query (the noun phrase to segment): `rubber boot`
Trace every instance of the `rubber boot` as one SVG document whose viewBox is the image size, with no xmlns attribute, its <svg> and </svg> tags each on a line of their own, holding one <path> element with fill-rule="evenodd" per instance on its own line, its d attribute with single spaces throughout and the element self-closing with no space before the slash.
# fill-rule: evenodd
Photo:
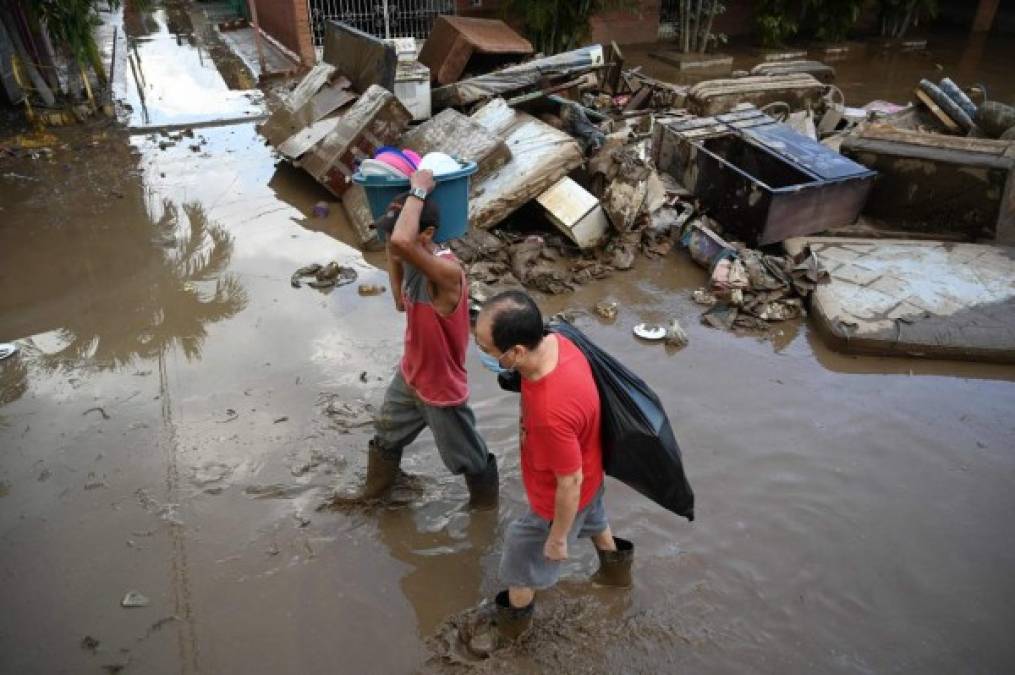
<svg viewBox="0 0 1015 675">
<path fill-rule="evenodd" d="M 489 658 L 494 652 L 509 646 L 529 628 L 534 611 L 534 601 L 524 608 L 515 608 L 510 606 L 508 591 L 498 593 L 493 603 L 485 604 L 471 621 L 459 630 L 459 639 L 471 657 L 482 659 Z"/>
<path fill-rule="evenodd" d="M 526 607 L 520 608 L 511 607 L 508 590 L 504 590 L 498 593 L 495 599 L 496 611 L 495 621 L 499 634 L 505 641 L 512 642 L 524 633 L 530 627 L 534 611 L 535 601 L 530 602 Z"/>
<path fill-rule="evenodd" d="M 634 555 L 634 546 L 632 542 L 614 536 L 614 541 L 617 551 L 605 551 L 597 549 L 600 565 L 598 570 L 592 579 L 593 583 L 604 586 L 622 587 L 626 588 L 632 585 L 631 569 Z"/>
<path fill-rule="evenodd" d="M 369 444 L 366 480 L 362 490 L 357 494 L 349 496 L 337 495 L 332 500 L 333 505 L 365 503 L 383 497 L 390 489 L 394 483 L 397 476 L 400 462 L 396 455 L 383 452 L 375 440 L 371 440 Z"/>
<path fill-rule="evenodd" d="M 496 457 L 490 452 L 487 457 L 487 463 L 484 470 L 475 474 L 466 474 L 465 479 L 470 495 L 469 507 L 480 510 L 489 510 L 497 507 L 499 496 L 499 475 Z"/>
</svg>

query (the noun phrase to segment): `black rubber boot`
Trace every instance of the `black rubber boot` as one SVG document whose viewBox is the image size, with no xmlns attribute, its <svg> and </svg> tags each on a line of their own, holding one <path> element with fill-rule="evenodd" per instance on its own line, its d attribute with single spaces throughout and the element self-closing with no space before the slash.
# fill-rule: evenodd
<svg viewBox="0 0 1015 675">
<path fill-rule="evenodd" d="M 523 608 L 517 608 L 510 606 L 508 590 L 497 594 L 493 603 L 484 605 L 473 619 L 459 631 L 459 639 L 469 654 L 474 658 L 484 659 L 490 657 L 494 652 L 509 646 L 530 627 L 534 611 L 535 601 Z"/>
<path fill-rule="evenodd" d="M 488 510 L 497 508 L 499 497 L 499 475 L 496 457 L 490 452 L 487 457 L 487 465 L 483 471 L 475 474 L 466 474 L 465 479 L 470 495 L 469 507 L 479 510 Z"/>
<path fill-rule="evenodd" d="M 386 495 L 393 485 L 398 474 L 400 455 L 382 451 L 374 439 L 369 443 L 366 481 L 362 490 L 357 494 L 347 496 L 343 495 L 336 495 L 332 501 L 332 505 L 351 504 L 358 504 L 378 499 Z"/>
<path fill-rule="evenodd" d="M 605 551 L 597 549 L 600 565 L 598 570 L 591 580 L 598 585 L 629 588 L 632 584 L 631 568 L 634 554 L 634 546 L 632 542 L 614 536 L 614 541 L 617 551 Z"/>
<path fill-rule="evenodd" d="M 525 607 L 521 608 L 511 607 L 509 599 L 509 594 L 506 590 L 498 593 L 495 599 L 496 609 L 495 622 L 501 637 L 507 641 L 512 642 L 524 633 L 530 626 L 534 612 L 535 600 Z"/>
</svg>

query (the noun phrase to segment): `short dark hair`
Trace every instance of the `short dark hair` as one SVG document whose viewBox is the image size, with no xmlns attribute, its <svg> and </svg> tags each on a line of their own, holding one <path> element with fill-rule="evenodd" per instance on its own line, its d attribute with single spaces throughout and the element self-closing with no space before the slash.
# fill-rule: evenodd
<svg viewBox="0 0 1015 675">
<path fill-rule="evenodd" d="M 370 227 L 378 231 L 384 239 L 391 237 L 399 215 L 410 193 L 404 192 L 393 198 L 383 215 L 372 223 Z M 434 200 L 429 199 L 424 201 L 424 206 L 420 218 L 420 231 L 424 230 L 428 227 L 439 227 L 439 208 Z"/>
<path fill-rule="evenodd" d="M 491 313 L 491 333 L 494 344 L 501 353 L 518 344 L 532 350 L 541 343 L 544 335 L 543 317 L 537 304 L 526 292 L 518 290 L 510 290 L 498 294 L 488 300 L 483 308 Z"/>
</svg>

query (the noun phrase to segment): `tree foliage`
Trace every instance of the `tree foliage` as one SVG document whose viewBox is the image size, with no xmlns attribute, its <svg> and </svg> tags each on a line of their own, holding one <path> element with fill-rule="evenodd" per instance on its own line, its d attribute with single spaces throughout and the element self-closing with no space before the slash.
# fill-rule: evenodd
<svg viewBox="0 0 1015 675">
<path fill-rule="evenodd" d="M 533 43 L 537 50 L 549 55 L 577 48 L 589 34 L 589 19 L 594 15 L 603 11 L 619 9 L 633 9 L 635 5 L 634 0 L 507 0 L 503 9 L 506 18 L 521 21 L 527 36 Z"/>
</svg>

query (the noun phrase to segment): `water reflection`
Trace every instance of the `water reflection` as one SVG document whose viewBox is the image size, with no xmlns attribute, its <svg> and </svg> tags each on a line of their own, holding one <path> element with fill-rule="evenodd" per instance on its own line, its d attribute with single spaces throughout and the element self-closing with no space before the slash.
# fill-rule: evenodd
<svg viewBox="0 0 1015 675">
<path fill-rule="evenodd" d="M 233 252 L 233 237 L 219 225 L 209 222 L 201 204 L 188 202 L 179 207 L 167 200 L 151 210 L 152 216 L 144 228 L 125 227 L 118 244 L 122 262 L 86 255 L 103 250 L 83 251 L 81 275 L 70 275 L 70 279 L 87 285 L 87 306 L 59 318 L 58 327 L 19 341 L 20 353 L 4 364 L 0 377 L 0 406 L 18 400 L 28 389 L 30 366 L 48 374 L 83 367 L 99 370 L 113 370 L 135 365 L 138 361 L 154 359 L 168 350 L 179 349 L 189 361 L 200 359 L 208 325 L 234 316 L 246 307 L 249 298 L 237 276 L 226 272 Z M 152 239 L 138 246 L 138 235 Z"/>
</svg>

